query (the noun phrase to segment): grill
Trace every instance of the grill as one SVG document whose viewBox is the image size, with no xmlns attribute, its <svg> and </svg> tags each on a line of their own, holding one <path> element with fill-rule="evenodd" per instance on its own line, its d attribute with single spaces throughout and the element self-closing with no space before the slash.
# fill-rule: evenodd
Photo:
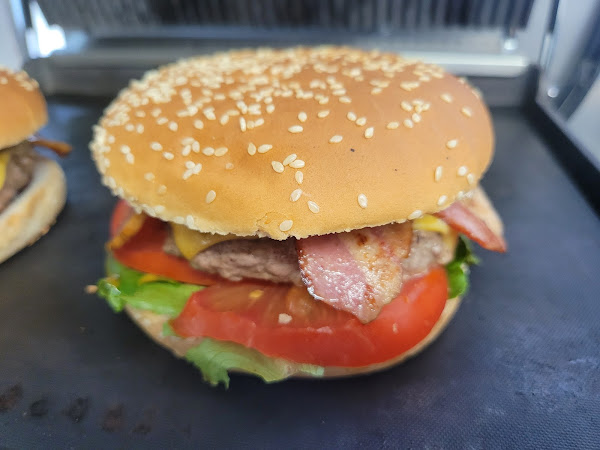
<svg viewBox="0 0 600 450">
<path fill-rule="evenodd" d="M 97 1 L 75 0 L 37 0 L 49 23 L 57 24 L 67 29 L 81 29 L 91 32 L 102 31 L 121 32 L 123 27 L 133 27 L 139 29 L 162 26 L 175 27 L 184 25 L 249 27 L 255 29 L 272 29 L 277 28 L 339 30 L 366 33 L 395 33 L 399 31 L 454 27 L 467 28 L 499 28 L 509 32 L 527 26 L 534 0 L 304 0 L 166 0 L 113 0 Z"/>
</svg>

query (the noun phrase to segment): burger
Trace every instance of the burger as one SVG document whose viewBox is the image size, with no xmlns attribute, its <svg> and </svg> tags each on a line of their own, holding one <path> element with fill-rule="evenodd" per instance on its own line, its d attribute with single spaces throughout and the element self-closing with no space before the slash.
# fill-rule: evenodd
<svg viewBox="0 0 600 450">
<path fill-rule="evenodd" d="M 36 81 L 32 79 L 23 71 L 16 73 L 8 69 L 0 67 L 0 263 L 6 260 L 25 247 L 33 243 L 47 232 L 64 206 L 66 199 L 66 185 L 63 171 L 55 161 L 42 156 L 35 151 L 34 146 L 46 146 L 60 155 L 68 154 L 70 147 L 65 144 L 32 137 L 47 121 L 46 103 Z"/>
<path fill-rule="evenodd" d="M 490 251 L 505 252 L 502 223 L 479 183 L 493 154 L 493 131 L 488 112 L 475 89 L 436 66 L 390 54 L 343 47 L 238 50 L 184 60 L 149 72 L 123 90 L 107 109 L 95 129 L 91 150 L 104 184 L 120 199 L 111 218 L 106 277 L 99 281 L 96 291 L 117 311 L 125 310 L 150 337 L 198 367 L 209 384 L 229 383 L 229 370 L 254 374 L 271 383 L 291 376 L 335 377 L 374 372 L 395 365 L 422 350 L 440 334 L 455 313 L 467 288 L 468 266 L 478 261 L 471 251 L 471 239 Z"/>
</svg>

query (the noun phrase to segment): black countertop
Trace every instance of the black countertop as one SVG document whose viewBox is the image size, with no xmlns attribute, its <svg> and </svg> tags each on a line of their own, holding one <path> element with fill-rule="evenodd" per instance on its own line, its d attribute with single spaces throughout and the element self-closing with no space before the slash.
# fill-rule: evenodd
<svg viewBox="0 0 600 450">
<path fill-rule="evenodd" d="M 0 446 L 12 448 L 149 447 L 356 447 L 501 448 L 597 447 L 600 438 L 600 221 L 552 157 L 535 126 L 518 110 L 493 110 L 497 141 L 497 156 L 483 183 L 505 221 L 509 252 L 503 256 L 477 249 L 483 263 L 472 270 L 472 287 L 452 324 L 426 352 L 399 367 L 371 376 L 333 381 L 290 381 L 269 386 L 251 377 L 233 376 L 230 391 L 205 385 L 193 367 L 150 342 L 124 315 L 115 315 L 102 300 L 84 293 L 83 288 L 102 276 L 108 216 L 115 201 L 101 184 L 87 148 L 93 126 L 107 102 L 50 98 L 50 122 L 42 135 L 74 144 L 74 153 L 62 162 L 68 177 L 68 205 L 46 237 L 0 266 Z"/>
</svg>

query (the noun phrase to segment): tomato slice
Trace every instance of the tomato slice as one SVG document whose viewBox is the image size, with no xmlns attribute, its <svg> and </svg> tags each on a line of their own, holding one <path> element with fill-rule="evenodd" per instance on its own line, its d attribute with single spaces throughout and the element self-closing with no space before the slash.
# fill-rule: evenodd
<svg viewBox="0 0 600 450">
<path fill-rule="evenodd" d="M 121 263 L 133 269 L 143 272 L 167 277 L 181 282 L 208 286 L 221 281 L 221 277 L 193 269 L 186 259 L 165 253 L 162 248 L 167 235 L 167 224 L 149 216 L 144 222 L 139 231 L 120 247 L 112 251 L 113 256 Z M 116 206 L 111 220 L 110 227 L 111 236 L 118 234 L 123 224 L 131 216 L 132 208 L 124 201 L 120 201 Z"/>
<path fill-rule="evenodd" d="M 457 201 L 445 209 L 435 214 L 457 231 L 464 234 L 470 239 L 476 242 L 486 249 L 503 253 L 506 252 L 506 243 L 503 237 L 494 233 L 482 219 L 475 214 L 461 202 Z"/>
<path fill-rule="evenodd" d="M 221 340 L 232 341 L 257 350 L 269 356 L 283 358 L 291 361 L 325 366 L 358 367 L 385 361 L 395 357 L 410 349 L 425 338 L 439 318 L 447 300 L 447 280 L 444 268 L 434 268 L 424 276 L 407 281 L 398 297 L 384 307 L 376 319 L 364 325 L 355 316 L 313 299 L 304 287 L 251 282 L 221 283 L 192 294 L 181 314 L 171 322 L 174 329 L 179 335 L 187 337 L 209 337 Z"/>
</svg>

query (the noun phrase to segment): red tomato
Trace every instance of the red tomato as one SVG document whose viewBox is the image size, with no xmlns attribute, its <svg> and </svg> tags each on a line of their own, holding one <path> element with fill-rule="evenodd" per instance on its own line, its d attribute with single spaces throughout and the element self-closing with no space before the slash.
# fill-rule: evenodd
<svg viewBox="0 0 600 450">
<path fill-rule="evenodd" d="M 364 325 L 356 317 L 346 312 L 337 310 L 322 302 L 314 300 L 303 287 L 252 282 L 220 283 L 192 294 L 181 314 L 171 322 L 178 335 L 189 337 L 209 337 L 221 340 L 232 341 L 257 350 L 269 356 L 282 358 L 292 361 L 326 366 L 357 367 L 386 361 L 407 351 L 425 338 L 439 318 L 447 300 L 447 280 L 444 268 L 435 268 L 424 276 L 406 282 L 399 296 L 384 307 L 376 319 Z"/>
<path fill-rule="evenodd" d="M 133 269 L 143 272 L 167 277 L 181 282 L 202 285 L 211 285 L 220 281 L 220 277 L 193 269 L 186 259 L 171 255 L 164 252 L 162 247 L 167 235 L 167 224 L 157 219 L 148 217 L 144 222 L 139 232 L 132 237 L 122 246 L 112 252 L 114 257 L 123 264 Z M 124 222 L 131 216 L 131 207 L 124 201 L 120 201 L 116 206 L 112 217 L 110 226 L 111 236 L 116 235 Z"/>
<path fill-rule="evenodd" d="M 435 214 L 444 221 L 451 227 L 479 244 L 484 248 L 490 250 L 504 253 L 506 250 L 506 243 L 502 237 L 494 233 L 482 219 L 477 216 L 462 203 L 457 201 L 445 209 Z"/>
</svg>

